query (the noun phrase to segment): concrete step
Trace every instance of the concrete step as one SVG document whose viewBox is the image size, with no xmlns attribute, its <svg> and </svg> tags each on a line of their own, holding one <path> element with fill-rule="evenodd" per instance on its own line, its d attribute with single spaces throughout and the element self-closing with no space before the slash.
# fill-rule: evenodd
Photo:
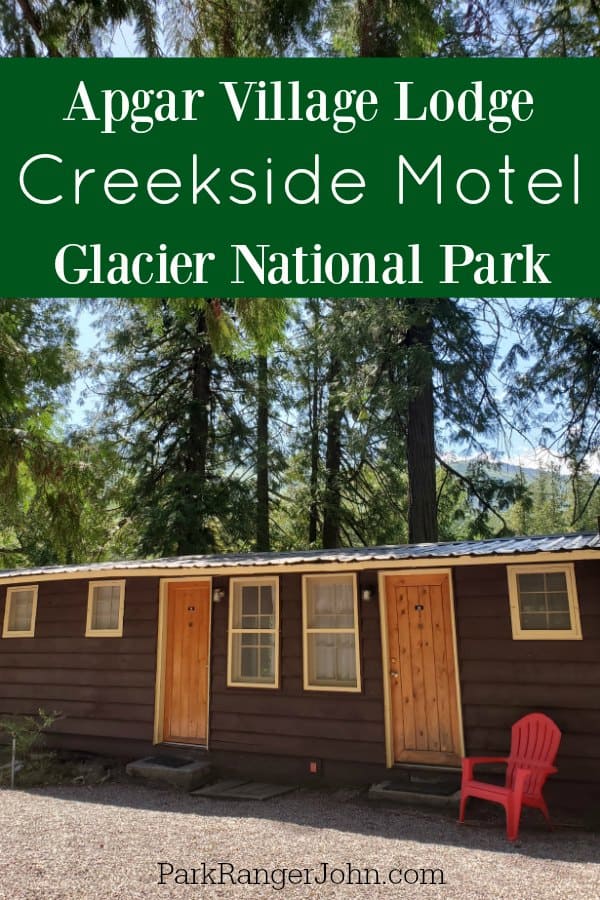
<svg viewBox="0 0 600 900">
<path fill-rule="evenodd" d="M 194 760 L 161 754 L 130 762 L 126 767 L 126 774 L 132 777 L 165 784 L 187 791 L 191 791 L 206 783 L 211 774 L 211 768 L 209 762 L 204 760 Z"/>
<path fill-rule="evenodd" d="M 460 797 L 460 774 L 456 771 L 435 767 L 426 768 L 419 766 L 414 768 L 408 767 L 394 771 L 393 776 L 388 780 L 372 785 L 368 794 L 369 798 L 409 804 L 443 807 L 454 806 L 458 804 Z"/>
</svg>

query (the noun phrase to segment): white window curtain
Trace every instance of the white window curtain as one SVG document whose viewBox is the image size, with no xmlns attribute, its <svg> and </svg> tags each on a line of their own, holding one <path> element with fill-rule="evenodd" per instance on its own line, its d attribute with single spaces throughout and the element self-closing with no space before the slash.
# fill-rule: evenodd
<svg viewBox="0 0 600 900">
<path fill-rule="evenodd" d="M 318 578 L 308 577 L 306 584 L 306 629 L 308 676 L 308 686 L 354 688 L 358 687 L 356 651 L 356 633 L 354 583 L 351 578 Z"/>
<path fill-rule="evenodd" d="M 8 630 L 12 632 L 23 632 L 31 630 L 31 624 L 33 609 L 33 603 L 34 595 L 32 590 L 23 590 L 21 591 L 12 591 L 10 599 L 10 608 L 8 624 Z"/>
<path fill-rule="evenodd" d="M 93 590 L 91 628 L 94 631 L 102 631 L 117 630 L 119 627 L 119 619 L 121 588 L 117 585 L 109 586 L 95 586 Z"/>
</svg>

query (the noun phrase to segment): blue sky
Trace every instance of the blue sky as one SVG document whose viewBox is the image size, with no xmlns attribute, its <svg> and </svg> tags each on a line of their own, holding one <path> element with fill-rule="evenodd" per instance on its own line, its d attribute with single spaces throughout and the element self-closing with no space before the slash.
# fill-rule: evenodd
<svg viewBox="0 0 600 900">
<path fill-rule="evenodd" d="M 88 400 L 83 401 L 82 394 L 86 386 L 85 378 L 78 378 L 75 383 L 68 412 L 71 423 L 78 426 L 83 425 L 87 414 L 93 408 L 93 403 Z M 88 310 L 83 310 L 78 313 L 77 322 L 79 331 L 78 346 L 81 353 L 86 355 L 97 346 L 99 336 L 91 323 L 94 317 Z M 72 300 L 74 306 L 78 301 Z"/>
<path fill-rule="evenodd" d="M 509 446 L 499 443 L 496 450 L 500 458 L 522 463 L 527 466 L 535 466 L 540 457 L 539 451 L 535 451 L 526 441 L 513 434 Z M 72 423 L 76 425 L 84 424 L 86 416 L 94 408 L 94 396 L 82 400 L 82 392 L 88 387 L 94 387 L 86 384 L 85 379 L 80 378 L 76 382 L 71 401 L 69 412 Z M 79 348 L 82 353 L 86 354 L 96 347 L 101 337 L 93 326 L 94 315 L 93 310 L 86 309 L 78 313 L 79 341 Z M 510 336 L 505 339 L 503 349 L 507 348 L 510 342 Z M 531 440 L 535 447 L 537 441 L 536 436 L 532 433 Z M 541 455 L 542 460 L 549 461 L 547 456 Z M 460 455 L 460 448 L 456 448 L 457 454 Z M 444 446 L 443 450 L 450 449 Z"/>
</svg>

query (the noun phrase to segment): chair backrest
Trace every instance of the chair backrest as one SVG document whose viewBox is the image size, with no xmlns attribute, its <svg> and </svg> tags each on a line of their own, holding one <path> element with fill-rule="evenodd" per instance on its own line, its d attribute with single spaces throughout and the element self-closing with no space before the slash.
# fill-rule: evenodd
<svg viewBox="0 0 600 900">
<path fill-rule="evenodd" d="M 557 754 L 561 738 L 561 732 L 557 725 L 548 717 L 541 713 L 533 713 L 525 716 L 512 725 L 510 754 L 506 777 L 506 786 L 512 787 L 517 766 L 525 767 L 534 763 L 552 766 Z M 539 795 L 548 774 L 535 769 L 530 776 L 525 786 L 525 793 L 531 795 Z"/>
</svg>

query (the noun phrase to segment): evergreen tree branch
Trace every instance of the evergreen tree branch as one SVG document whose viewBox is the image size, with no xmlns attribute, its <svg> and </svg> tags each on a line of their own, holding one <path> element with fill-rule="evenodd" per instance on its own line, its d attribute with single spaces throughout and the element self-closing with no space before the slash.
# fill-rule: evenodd
<svg viewBox="0 0 600 900">
<path fill-rule="evenodd" d="M 459 480 L 478 501 L 486 511 L 492 514 L 502 522 L 503 530 L 508 530 L 508 526 L 506 520 L 482 494 L 473 481 L 468 476 L 461 473 L 447 462 L 444 458 L 436 453 L 436 460 L 444 470 Z"/>
<path fill-rule="evenodd" d="M 26 20 L 32 28 L 40 41 L 47 50 L 50 57 L 57 58 L 62 58 L 60 51 L 51 43 L 47 39 L 39 16 L 35 13 L 28 0 L 16 0 Z"/>
</svg>

